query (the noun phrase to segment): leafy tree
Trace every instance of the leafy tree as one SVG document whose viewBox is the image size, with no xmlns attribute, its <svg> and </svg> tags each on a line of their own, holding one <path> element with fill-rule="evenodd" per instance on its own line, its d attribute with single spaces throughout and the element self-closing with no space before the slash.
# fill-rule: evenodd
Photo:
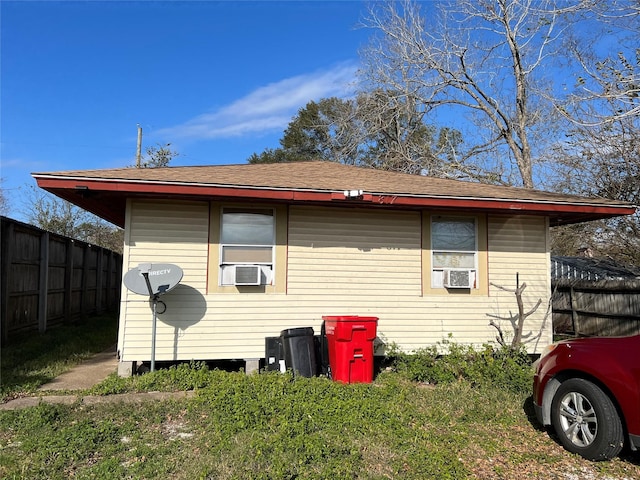
<svg viewBox="0 0 640 480">
<path fill-rule="evenodd" d="M 450 176 L 455 169 L 451 167 L 455 161 L 453 153 L 461 141 L 460 132 L 446 128 L 438 130 L 435 126 L 426 124 L 425 119 L 426 112 L 422 107 L 418 99 L 412 95 L 402 92 L 377 89 L 369 93 L 361 93 L 357 96 L 354 117 L 363 130 L 363 146 L 360 163 L 376 168 L 415 174 L 423 174 L 441 177 Z"/>
<path fill-rule="evenodd" d="M 69 203 L 33 186 L 30 186 L 26 198 L 26 207 L 24 210 L 25 217 L 29 223 L 45 230 L 65 236 L 75 238 L 78 224 L 88 220 L 88 213 Z"/>
<path fill-rule="evenodd" d="M 24 202 L 24 215 L 28 223 L 48 231 L 96 245 L 121 253 L 123 248 L 124 240 L 123 231 L 109 223 L 70 203 L 34 186 L 29 186 Z"/>
<path fill-rule="evenodd" d="M 77 238 L 91 244 L 96 245 L 122 254 L 124 242 L 124 231 L 121 229 L 95 216 L 91 215 L 90 221 L 82 223 L 77 226 Z"/>
<path fill-rule="evenodd" d="M 303 158 L 294 156 L 282 148 L 273 149 L 269 148 L 259 154 L 254 153 L 248 158 L 248 163 L 254 164 L 275 163 L 284 163 L 288 162 L 310 160 Z"/>
<path fill-rule="evenodd" d="M 259 154 L 254 154 L 248 159 L 249 163 L 273 163 L 316 160 L 341 161 L 345 163 L 354 163 L 349 158 L 354 159 L 358 156 L 348 149 L 350 145 L 357 143 L 359 136 L 349 129 L 350 125 L 345 123 L 343 119 L 348 117 L 353 108 L 353 101 L 332 98 L 321 99 L 318 103 L 311 101 L 294 116 L 280 141 L 281 147 L 276 149 L 268 149 Z"/>
<path fill-rule="evenodd" d="M 447 160 L 445 153 L 450 151 L 462 141 L 459 132 L 449 129 L 439 130 L 424 123 L 424 112 L 420 111 L 417 104 L 394 92 L 378 91 L 370 93 L 361 93 L 354 99 L 325 98 L 317 102 L 310 102 L 293 118 L 280 141 L 281 148 L 266 150 L 260 154 L 254 154 L 248 159 L 249 163 L 269 163 L 314 160 L 335 161 L 352 165 L 361 165 L 380 169 L 445 176 Z"/>
</svg>

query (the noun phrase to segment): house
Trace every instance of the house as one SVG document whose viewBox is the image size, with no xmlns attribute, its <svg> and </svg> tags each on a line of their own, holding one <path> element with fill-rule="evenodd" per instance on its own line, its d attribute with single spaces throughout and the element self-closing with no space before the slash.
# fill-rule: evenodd
<svg viewBox="0 0 640 480">
<path fill-rule="evenodd" d="M 308 325 L 319 331 L 323 315 L 363 315 L 379 317 L 378 336 L 383 344 L 393 343 L 408 351 L 432 345 L 451 335 L 456 343 L 479 344 L 495 339 L 488 315 L 507 315 L 517 307 L 514 295 L 496 286 L 515 287 L 516 281 L 526 282 L 525 309 L 540 300 L 547 306 L 550 294 L 549 227 L 635 213 L 635 207 L 627 203 L 382 171 L 328 162 L 300 162 L 296 163 L 70 171 L 32 174 L 40 187 L 126 229 L 123 273 L 142 263 L 168 263 L 180 266 L 185 274 L 179 286 L 162 297 L 167 310 L 159 316 L 154 353 L 157 361 L 188 360 L 244 359 L 251 370 L 265 354 L 265 337 L 277 336 L 284 329 Z M 118 341 L 121 374 L 128 374 L 137 363 L 150 360 L 151 318 L 149 299 L 123 288 Z M 537 352 L 552 340 L 552 328 L 543 306 L 528 318 L 524 333 L 528 351 Z"/>
</svg>

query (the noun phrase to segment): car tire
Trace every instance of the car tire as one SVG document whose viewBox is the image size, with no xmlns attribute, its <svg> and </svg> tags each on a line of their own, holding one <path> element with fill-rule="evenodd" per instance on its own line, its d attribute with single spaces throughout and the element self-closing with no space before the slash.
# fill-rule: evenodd
<svg viewBox="0 0 640 480">
<path fill-rule="evenodd" d="M 553 427 L 561 443 L 568 451 L 578 454 L 586 459 L 594 461 L 611 459 L 619 454 L 624 444 L 624 434 L 622 424 L 617 409 L 609 397 L 595 384 L 584 379 L 574 378 L 561 383 L 553 399 L 551 407 L 551 418 Z"/>
</svg>

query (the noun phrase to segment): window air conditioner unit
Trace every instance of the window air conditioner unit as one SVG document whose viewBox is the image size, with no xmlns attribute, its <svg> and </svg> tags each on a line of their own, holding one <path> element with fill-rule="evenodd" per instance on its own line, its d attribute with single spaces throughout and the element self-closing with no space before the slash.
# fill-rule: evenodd
<svg viewBox="0 0 640 480">
<path fill-rule="evenodd" d="M 475 274 L 475 270 L 443 270 L 443 283 L 445 288 L 451 288 L 468 289 L 473 287 Z"/>
<path fill-rule="evenodd" d="M 233 274 L 233 284 L 239 286 L 250 286 L 261 285 L 261 267 L 258 265 L 234 265 Z"/>
</svg>

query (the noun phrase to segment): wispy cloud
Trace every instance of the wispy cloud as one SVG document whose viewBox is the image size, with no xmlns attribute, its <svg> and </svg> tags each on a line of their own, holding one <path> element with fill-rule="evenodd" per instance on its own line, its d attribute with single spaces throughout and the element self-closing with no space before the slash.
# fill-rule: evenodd
<svg viewBox="0 0 640 480">
<path fill-rule="evenodd" d="M 2 158 L 2 167 L 0 171 L 0 177 L 8 177 L 13 176 L 16 172 L 29 171 L 41 171 L 51 166 L 46 161 L 34 160 L 28 160 L 24 158 L 16 157 L 12 158 Z"/>
<path fill-rule="evenodd" d="M 310 101 L 330 97 L 344 97 L 352 92 L 356 68 L 355 64 L 341 64 L 330 70 L 301 75 L 286 79 L 264 86 L 233 102 L 214 111 L 202 114 L 182 124 L 162 129 L 156 132 L 157 135 L 174 139 L 206 139 L 235 137 L 252 134 L 268 133 L 279 130 L 284 130 L 298 110 Z"/>
</svg>

